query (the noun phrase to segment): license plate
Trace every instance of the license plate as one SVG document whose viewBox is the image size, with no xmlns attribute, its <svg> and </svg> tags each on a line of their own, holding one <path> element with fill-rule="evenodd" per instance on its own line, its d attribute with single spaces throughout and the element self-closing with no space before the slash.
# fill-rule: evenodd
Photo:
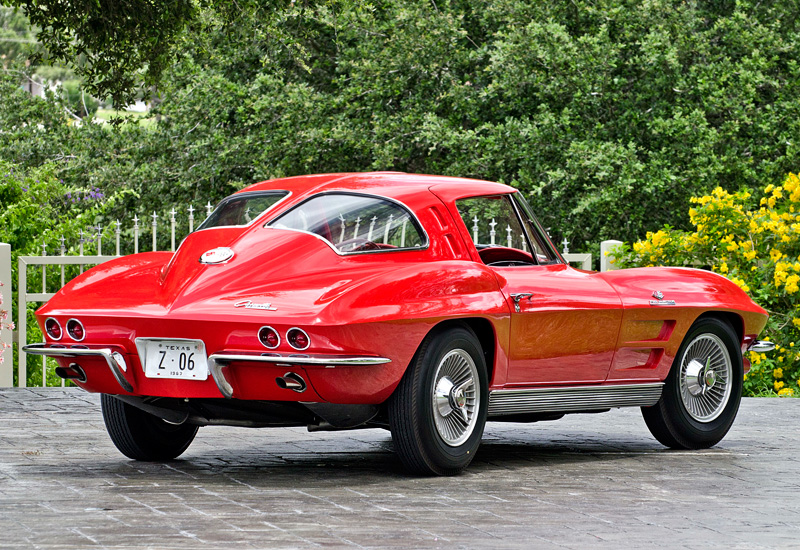
<svg viewBox="0 0 800 550">
<path fill-rule="evenodd" d="M 204 342 L 200 340 L 178 339 L 149 339 L 143 341 L 144 351 L 145 377 L 153 378 L 199 380 L 206 380 L 208 376 L 208 370 L 207 359 Z"/>
</svg>

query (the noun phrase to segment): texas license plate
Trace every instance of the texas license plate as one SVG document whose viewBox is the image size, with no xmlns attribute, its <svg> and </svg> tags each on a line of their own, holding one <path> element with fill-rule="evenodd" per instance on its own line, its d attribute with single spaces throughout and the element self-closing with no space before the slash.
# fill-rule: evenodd
<svg viewBox="0 0 800 550">
<path fill-rule="evenodd" d="M 145 377 L 153 378 L 199 380 L 206 380 L 208 376 L 208 369 L 206 352 L 204 342 L 200 340 L 180 339 L 148 339 L 143 341 L 144 348 Z"/>
</svg>

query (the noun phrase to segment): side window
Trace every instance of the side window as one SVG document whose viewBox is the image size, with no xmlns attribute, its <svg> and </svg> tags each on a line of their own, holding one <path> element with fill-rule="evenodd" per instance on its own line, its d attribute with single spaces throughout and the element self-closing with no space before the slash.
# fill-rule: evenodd
<svg viewBox="0 0 800 550">
<path fill-rule="evenodd" d="M 464 223 L 469 230 L 473 241 L 483 261 L 488 265 L 501 266 L 529 265 L 541 263 L 548 263 L 554 258 L 547 251 L 537 234 L 521 222 L 517 208 L 509 195 L 494 195 L 457 200 L 456 205 Z"/>
<path fill-rule="evenodd" d="M 427 245 L 427 239 L 420 225 L 410 212 L 400 204 L 381 197 L 341 193 L 328 193 L 312 197 L 268 224 L 272 227 L 298 230 L 312 233 L 324 239 L 334 248 L 341 253 L 351 253 L 387 250 L 420 248 Z"/>
<path fill-rule="evenodd" d="M 515 193 L 512 198 L 518 206 L 518 210 L 523 217 L 523 221 L 526 225 L 529 234 L 535 244 L 534 246 L 537 251 L 538 259 L 540 264 L 550 264 L 561 263 L 549 239 L 545 230 L 535 216 L 532 208 L 521 193 Z"/>
</svg>

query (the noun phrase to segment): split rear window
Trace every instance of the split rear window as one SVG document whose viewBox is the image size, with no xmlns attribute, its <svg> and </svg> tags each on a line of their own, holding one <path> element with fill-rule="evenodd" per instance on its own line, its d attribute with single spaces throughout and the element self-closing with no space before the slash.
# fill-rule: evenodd
<svg viewBox="0 0 800 550">
<path fill-rule="evenodd" d="M 296 230 L 311 233 L 325 240 L 337 251 L 341 254 L 410 249 L 418 249 L 427 246 L 427 238 L 418 221 L 402 204 L 382 197 L 348 193 L 323 193 L 310 198 L 270 223 L 270 227 Z"/>
<path fill-rule="evenodd" d="M 267 210 L 290 193 L 287 191 L 271 191 L 267 192 L 256 192 L 235 194 L 223 200 L 203 223 L 199 226 L 197 230 L 215 227 L 230 226 L 245 226 L 252 222 Z"/>
</svg>

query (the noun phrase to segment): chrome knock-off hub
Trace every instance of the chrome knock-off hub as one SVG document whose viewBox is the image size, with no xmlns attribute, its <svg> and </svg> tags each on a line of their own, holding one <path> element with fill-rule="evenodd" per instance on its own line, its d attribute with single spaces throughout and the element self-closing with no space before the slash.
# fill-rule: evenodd
<svg viewBox="0 0 800 550">
<path fill-rule="evenodd" d="M 460 445 L 469 438 L 476 426 L 480 404 L 479 400 L 480 392 L 477 367 L 468 353 L 460 348 L 451 351 L 442 358 L 435 373 L 435 384 L 433 388 L 433 409 L 435 426 L 445 444 L 452 446 Z"/>
<path fill-rule="evenodd" d="M 724 342 L 715 334 L 706 333 L 700 335 L 690 342 L 685 351 L 679 374 L 679 392 L 688 414 L 694 419 L 700 422 L 710 422 L 719 417 L 730 399 L 732 390 L 733 364 Z"/>
</svg>

